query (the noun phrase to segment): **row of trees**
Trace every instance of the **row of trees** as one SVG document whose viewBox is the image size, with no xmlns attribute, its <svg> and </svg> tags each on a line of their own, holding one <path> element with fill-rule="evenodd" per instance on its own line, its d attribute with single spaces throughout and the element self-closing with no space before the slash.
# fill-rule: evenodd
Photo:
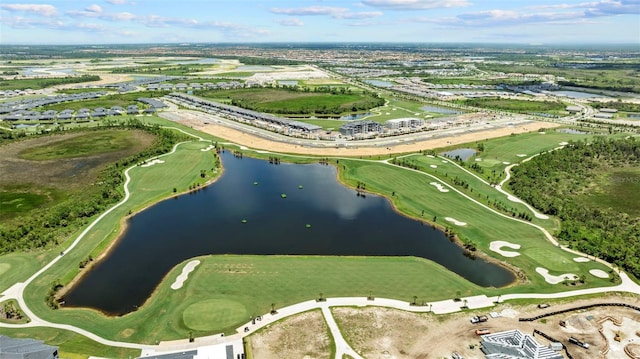
<svg viewBox="0 0 640 359">
<path fill-rule="evenodd" d="M 509 185 L 515 194 L 544 213 L 557 216 L 562 220 L 561 228 L 557 234 L 558 238 L 568 243 L 571 247 L 606 260 L 613 263 L 640 278 L 640 219 L 616 208 L 607 208 L 590 204 L 580 197 L 589 194 L 589 189 L 597 186 L 597 179 L 603 177 L 606 172 L 614 169 L 636 167 L 640 166 L 640 142 L 630 138 L 616 140 L 597 138 L 591 143 L 575 142 L 563 149 L 538 156 L 514 168 Z"/>
<path fill-rule="evenodd" d="M 92 216 L 99 214 L 123 198 L 122 185 L 124 181 L 123 171 L 129 166 L 141 162 L 145 159 L 170 151 L 173 145 L 186 138 L 184 134 L 154 126 L 150 127 L 145 125 L 136 119 L 132 119 L 127 122 L 116 125 L 114 127 L 145 130 L 155 135 L 155 140 L 149 148 L 134 155 L 118 160 L 101 171 L 93 185 L 89 186 L 80 194 L 73 194 L 66 200 L 49 207 L 32 211 L 22 216 L 19 221 L 5 224 L 0 228 L 0 255 L 11 252 L 43 249 L 59 243 L 80 227 L 86 224 Z M 85 129 L 81 131 L 104 130 L 103 128 Z"/>
</svg>

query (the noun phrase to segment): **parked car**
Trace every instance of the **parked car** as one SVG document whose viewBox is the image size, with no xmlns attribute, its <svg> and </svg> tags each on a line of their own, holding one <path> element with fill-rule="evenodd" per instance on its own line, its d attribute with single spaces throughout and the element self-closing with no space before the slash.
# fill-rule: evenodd
<svg viewBox="0 0 640 359">
<path fill-rule="evenodd" d="M 470 322 L 473 324 L 475 324 L 488 321 L 488 317 L 486 315 L 482 315 L 480 316 L 475 316 L 470 319 Z"/>
<path fill-rule="evenodd" d="M 491 333 L 489 329 L 487 328 L 483 328 L 475 330 L 475 334 L 478 335 L 482 335 L 489 334 Z"/>
<path fill-rule="evenodd" d="M 540 309 L 544 309 L 549 307 L 551 306 L 547 303 L 541 303 L 543 304 L 538 304 L 538 308 Z"/>
</svg>

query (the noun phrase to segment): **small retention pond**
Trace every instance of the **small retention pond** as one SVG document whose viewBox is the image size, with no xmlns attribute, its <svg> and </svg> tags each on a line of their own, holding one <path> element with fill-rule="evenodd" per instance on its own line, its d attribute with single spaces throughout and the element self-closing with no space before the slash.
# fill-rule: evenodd
<svg viewBox="0 0 640 359">
<path fill-rule="evenodd" d="M 133 217 L 124 236 L 105 259 L 96 265 L 65 297 L 65 306 L 94 308 L 109 314 L 120 315 L 130 312 L 144 303 L 171 268 L 192 257 L 213 254 L 388 256 L 415 256 L 432 260 L 478 285 L 499 287 L 512 283 L 514 275 L 502 267 L 482 260 L 466 258 L 461 248 L 448 240 L 443 233 L 419 222 L 397 214 L 385 198 L 368 194 L 364 197 L 337 182 L 335 167 L 317 164 L 303 165 L 286 164 L 274 165 L 262 160 L 248 158 L 238 159 L 227 153 L 222 153 L 225 172 L 217 182 L 198 192 L 161 202 Z M 429 280 L 429 274 L 425 272 L 425 280 Z"/>
<path fill-rule="evenodd" d="M 465 161 L 470 158 L 476 154 L 476 150 L 475 149 L 465 148 L 462 148 L 453 150 L 445 152 L 444 151 L 441 155 L 452 159 L 456 159 L 456 157 L 458 157 L 463 161 Z"/>
</svg>

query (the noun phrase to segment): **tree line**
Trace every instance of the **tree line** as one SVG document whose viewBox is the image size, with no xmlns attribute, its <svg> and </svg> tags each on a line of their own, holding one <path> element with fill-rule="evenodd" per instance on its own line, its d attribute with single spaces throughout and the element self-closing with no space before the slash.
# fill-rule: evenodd
<svg viewBox="0 0 640 359">
<path fill-rule="evenodd" d="M 573 142 L 563 149 L 543 154 L 514 168 L 509 185 L 516 195 L 546 214 L 557 216 L 561 219 L 561 227 L 556 236 L 573 248 L 608 261 L 640 278 L 640 219 L 619 209 L 593 205 L 580 198 L 589 195 L 590 189 L 598 186 L 597 180 L 610 170 L 629 168 L 638 168 L 640 164 L 640 142 L 630 137 L 626 139 L 614 139 L 596 138 L 592 143 L 582 142 Z"/>
</svg>

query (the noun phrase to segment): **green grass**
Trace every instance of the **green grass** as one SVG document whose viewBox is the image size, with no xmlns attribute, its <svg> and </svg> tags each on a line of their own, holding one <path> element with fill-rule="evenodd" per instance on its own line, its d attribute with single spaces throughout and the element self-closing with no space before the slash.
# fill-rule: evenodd
<svg viewBox="0 0 640 359">
<path fill-rule="evenodd" d="M 336 93 L 293 91 L 275 88 L 246 88 L 240 89 L 213 91 L 198 91 L 198 95 L 205 98 L 228 98 L 234 101 L 239 106 L 263 112 L 286 114 L 297 114 L 332 115 L 374 108 L 379 100 L 370 95 L 365 95 L 361 93 Z"/>
<path fill-rule="evenodd" d="M 34 273 L 43 265 L 57 255 L 54 250 L 49 252 L 35 253 L 18 253 L 4 254 L 0 256 L 0 293 L 4 291 L 17 282 L 24 282 L 30 275 Z"/>
<path fill-rule="evenodd" d="M 48 202 L 47 196 L 38 193 L 22 192 L 10 192 L 0 191 L 0 219 L 7 217 L 12 217 L 20 213 L 28 212 Z"/>
<path fill-rule="evenodd" d="M 557 114 L 565 110 L 566 104 L 559 101 L 544 101 L 524 100 L 489 98 L 484 99 L 469 99 L 457 101 L 461 104 L 469 106 L 485 108 L 522 113 L 548 113 Z"/>
<path fill-rule="evenodd" d="M 640 169 L 619 169 L 603 175 L 599 181 L 599 186 L 596 188 L 578 196 L 578 200 L 597 208 L 609 208 L 622 213 L 626 213 L 632 216 L 640 216 Z"/>
<path fill-rule="evenodd" d="M 198 331 L 209 331 L 217 329 L 221 327 L 230 327 L 247 320 L 249 316 L 245 306 L 238 302 L 226 299 L 209 299 L 197 302 L 190 305 L 183 311 L 183 320 L 186 327 Z"/>
<path fill-rule="evenodd" d="M 348 121 L 339 120 L 335 120 L 325 119 L 327 120 L 319 119 L 309 119 L 303 118 L 305 119 L 296 119 L 294 120 L 298 121 L 319 126 L 326 130 L 331 129 L 333 129 L 337 131 L 342 125 L 348 122 Z"/>
<path fill-rule="evenodd" d="M 23 151 L 19 156 L 23 159 L 37 161 L 85 157 L 97 154 L 120 151 L 129 148 L 134 145 L 133 140 L 127 131 L 98 131 L 86 133 L 80 136 L 53 143 L 45 146 L 35 147 Z"/>
<path fill-rule="evenodd" d="M 88 82 L 99 81 L 100 77 L 99 76 L 85 75 L 73 77 L 45 78 L 20 79 L 10 80 L 0 80 L 0 90 L 4 90 L 31 89 L 36 90 L 58 85 L 64 84 Z"/>
<path fill-rule="evenodd" d="M 239 78 L 245 77 L 249 77 L 253 76 L 256 72 L 248 72 L 239 71 L 235 72 L 227 72 L 217 73 L 211 76 L 219 77 L 230 78 L 241 77 Z"/>
<path fill-rule="evenodd" d="M 65 330 L 54 328 L 39 327 L 37 328 L 9 329 L 5 328 L 0 328 L 0 334 L 16 338 L 31 338 L 44 341 L 47 344 L 60 347 L 59 354 L 61 358 L 70 358 L 74 359 L 85 358 L 92 356 L 107 358 L 134 358 L 140 355 L 140 350 L 110 347 L 93 341 L 81 335 Z"/>
</svg>

